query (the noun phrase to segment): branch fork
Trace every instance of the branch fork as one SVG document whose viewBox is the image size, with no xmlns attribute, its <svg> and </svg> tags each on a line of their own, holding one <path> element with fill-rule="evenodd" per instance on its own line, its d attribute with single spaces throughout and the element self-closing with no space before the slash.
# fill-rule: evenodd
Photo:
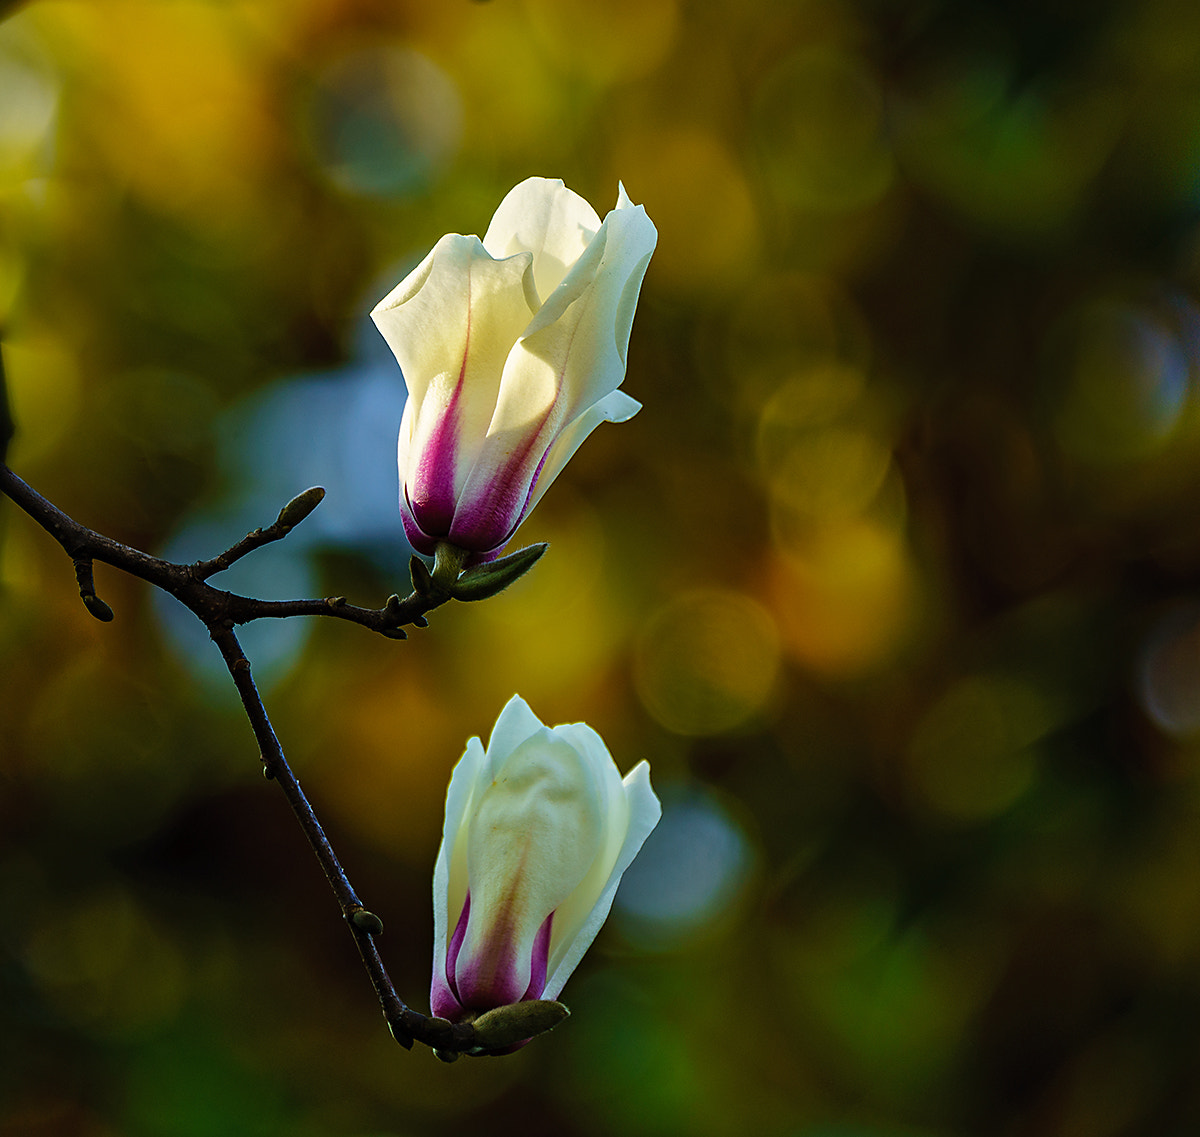
<svg viewBox="0 0 1200 1137">
<path fill-rule="evenodd" d="M 463 1055 L 505 1054 L 518 1044 L 557 1025 L 570 1013 L 563 1004 L 542 999 L 493 1009 L 472 1021 L 455 1022 L 414 1012 L 397 994 L 374 942 L 383 931 L 383 921 L 360 901 L 284 754 L 256 686 L 250 665 L 233 629 L 254 619 L 320 615 L 351 621 L 390 638 L 406 638 L 405 626 L 427 627 L 426 613 L 452 599 L 478 600 L 495 594 L 529 570 L 547 548 L 543 543 L 484 564 L 464 568 L 468 554 L 447 544 L 438 545 L 432 569 L 414 555 L 410 566 L 413 590 L 405 599 L 393 594 L 379 609 L 356 607 L 341 596 L 287 601 L 268 601 L 222 591 L 208 584 L 208 579 L 262 546 L 283 538 L 318 506 L 326 494 L 321 487 L 310 487 L 287 503 L 270 526 L 256 529 L 214 558 L 185 565 L 157 558 L 84 527 L 51 503 L 0 462 L 0 489 L 56 540 L 73 562 L 80 597 L 89 614 L 105 623 L 113 619 L 112 609 L 95 593 L 94 561 L 101 561 L 164 589 L 190 609 L 204 624 L 222 654 L 258 744 L 265 777 L 279 783 L 322 868 L 357 947 L 394 1039 L 408 1050 L 419 1040 L 445 1062 Z"/>
</svg>

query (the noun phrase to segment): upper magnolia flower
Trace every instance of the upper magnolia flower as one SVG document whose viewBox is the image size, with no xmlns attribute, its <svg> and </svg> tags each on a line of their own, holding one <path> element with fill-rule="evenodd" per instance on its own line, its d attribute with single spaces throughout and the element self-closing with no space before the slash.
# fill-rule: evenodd
<svg viewBox="0 0 1200 1137">
<path fill-rule="evenodd" d="M 523 1000 L 555 999 L 608 915 L 619 881 L 662 814 L 650 784 L 648 764 L 642 761 L 622 780 L 599 734 L 583 723 L 545 727 L 521 698 L 514 696 L 500 713 L 485 751 L 479 737 L 471 738 L 452 775 L 447 795 L 444 832 L 433 881 L 435 939 L 431 999 L 432 1013 L 452 1020 Z"/>
<path fill-rule="evenodd" d="M 409 392 L 399 432 L 400 512 L 410 544 L 428 555 L 444 540 L 486 560 L 504 545 L 586 436 L 602 421 L 625 421 L 641 406 L 618 389 L 625 373 L 627 345 L 641 283 L 657 240 L 656 229 L 641 206 L 633 206 L 621 186 L 616 208 L 601 222 L 592 207 L 558 180 L 530 178 L 516 186 L 501 202 L 482 242 L 476 236 L 445 235 L 415 270 L 378 304 L 371 315 L 400 364 Z"/>
</svg>

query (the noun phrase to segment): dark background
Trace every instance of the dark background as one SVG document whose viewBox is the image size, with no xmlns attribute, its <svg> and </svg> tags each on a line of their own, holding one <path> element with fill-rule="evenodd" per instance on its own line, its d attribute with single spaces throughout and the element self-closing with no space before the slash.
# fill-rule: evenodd
<svg viewBox="0 0 1200 1137">
<path fill-rule="evenodd" d="M 117 619 L 101 626 L 79 604 L 69 561 L 23 514 L 0 502 L 0 1135 L 384 1137 L 443 1132 L 722 1137 L 1182 1137 L 1200 1132 L 1200 375 L 1200 7 L 1190 0 L 1102 3 L 779 0 L 32 0 L 0 23 L 0 324 L 17 433 L 9 464 L 70 514 L 113 537 L 181 560 L 214 555 L 315 482 L 329 497 L 287 541 L 252 556 L 224 585 L 266 596 L 342 594 L 372 607 L 408 585 L 393 466 L 403 383 L 365 314 L 445 231 L 482 232 L 504 192 L 529 174 L 560 177 L 605 213 L 621 180 L 661 231 L 634 328 L 626 388 L 646 409 L 592 436 L 519 534 L 552 547 L 528 578 L 497 600 L 443 609 L 405 644 L 330 621 L 250 628 L 245 639 L 281 740 L 365 900 L 387 923 L 381 947 L 402 993 L 424 1008 L 431 936 L 428 890 L 449 768 L 516 689 L 546 722 L 588 720 L 626 769 L 646 757 L 667 810 L 598 942 L 563 993 L 574 1017 L 515 1056 L 447 1065 L 391 1042 L 319 870 L 258 756 L 216 651 L 171 601 L 101 565 L 96 585 Z"/>
</svg>

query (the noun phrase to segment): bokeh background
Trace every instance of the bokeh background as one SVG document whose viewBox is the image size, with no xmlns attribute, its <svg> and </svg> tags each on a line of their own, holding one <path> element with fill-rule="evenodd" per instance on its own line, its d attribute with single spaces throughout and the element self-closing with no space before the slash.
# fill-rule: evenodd
<svg viewBox="0 0 1200 1137">
<path fill-rule="evenodd" d="M 214 647 L 170 599 L 98 565 L 97 590 L 117 612 L 110 626 L 86 615 L 60 549 L 7 502 L 0 516 L 0 1135 L 384 1137 L 456 1132 L 648 1137 L 1184 1137 L 1200 1129 L 1200 7 L 1188 0 L 82 0 L 5 4 L 0 30 L 0 325 L 17 433 L 9 464 L 94 529 L 180 560 L 216 554 L 310 483 L 327 486 L 326 503 L 286 541 L 246 559 L 226 586 L 267 597 L 340 594 L 372 607 L 407 586 L 407 554 L 395 509 L 394 439 L 404 385 L 365 314 L 445 231 L 482 232 L 502 194 L 530 173 L 563 178 L 605 213 L 621 180 L 661 230 L 631 341 L 626 388 L 646 409 L 593 435 L 520 532 L 552 548 L 530 576 L 499 599 L 443 609 L 405 644 L 329 621 L 250 627 L 244 635 L 281 740 L 365 900 L 387 923 L 381 947 L 402 993 L 425 1007 L 431 933 L 428 888 L 449 768 L 517 689 L 547 722 L 589 720 L 625 768 L 649 758 L 666 816 L 624 884 L 611 922 L 565 992 L 572 1020 L 514 1056 L 447 1065 L 391 1042 L 326 885 L 256 751 Z"/>
</svg>

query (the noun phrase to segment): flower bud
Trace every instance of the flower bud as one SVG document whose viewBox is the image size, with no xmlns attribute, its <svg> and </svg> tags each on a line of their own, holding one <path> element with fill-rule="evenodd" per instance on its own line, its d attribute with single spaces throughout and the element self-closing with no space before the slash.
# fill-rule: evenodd
<svg viewBox="0 0 1200 1137">
<path fill-rule="evenodd" d="M 555 1000 L 608 915 L 619 881 L 661 815 L 660 805 L 650 785 L 648 764 L 641 762 L 622 780 L 599 734 L 583 723 L 545 727 L 521 698 L 514 696 L 499 716 L 485 751 L 479 737 L 470 739 L 448 788 L 443 838 L 434 873 L 435 948 L 431 995 L 432 1014 L 456 1021 L 504 1006 L 532 1000 Z"/>
<path fill-rule="evenodd" d="M 416 269 L 376 306 L 371 315 L 400 364 L 409 393 L 399 433 L 400 511 L 407 537 L 416 551 L 431 555 L 439 541 L 467 550 L 475 562 L 491 559 L 505 544 L 587 435 L 602 421 L 625 421 L 641 406 L 618 389 L 625 375 L 627 346 L 641 283 L 658 236 L 643 207 L 632 204 L 621 187 L 616 208 L 601 222 L 589 203 L 556 180 L 529 178 L 503 199 L 482 242 L 475 236 L 445 235 Z"/>
</svg>

